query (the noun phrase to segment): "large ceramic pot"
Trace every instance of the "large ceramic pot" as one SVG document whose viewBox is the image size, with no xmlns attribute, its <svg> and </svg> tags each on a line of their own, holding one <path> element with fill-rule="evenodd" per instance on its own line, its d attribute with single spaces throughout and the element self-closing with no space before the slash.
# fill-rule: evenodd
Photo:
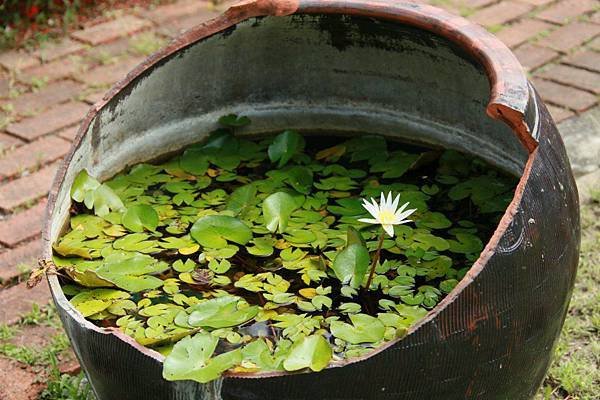
<svg viewBox="0 0 600 400">
<path fill-rule="evenodd" d="M 220 115 L 232 112 L 250 116 L 253 123 L 239 134 L 266 134 L 289 128 L 308 133 L 359 135 L 368 132 L 472 153 L 521 178 L 514 197 L 486 249 L 459 285 L 402 339 L 391 342 L 373 354 L 318 373 L 265 373 L 243 378 L 229 373 L 217 384 L 203 385 L 191 381 L 167 382 L 161 378 L 163 356 L 143 347 L 116 330 L 100 328 L 85 320 L 68 302 L 55 275 L 48 279 L 67 334 L 99 400 L 172 399 L 280 400 L 285 399 L 527 399 L 533 397 L 549 365 L 554 344 L 561 330 L 576 273 L 579 245 L 579 213 L 577 192 L 563 144 L 552 120 L 513 54 L 498 40 L 479 26 L 432 7 L 405 1 L 251 0 L 231 8 L 222 16 L 190 30 L 137 67 L 90 110 L 55 181 L 49 201 L 49 216 L 44 235 L 44 258 L 51 258 L 52 244 L 66 225 L 70 204 L 69 189 L 77 173 L 83 168 L 103 180 L 131 165 L 177 151 L 204 138 Z"/>
</svg>

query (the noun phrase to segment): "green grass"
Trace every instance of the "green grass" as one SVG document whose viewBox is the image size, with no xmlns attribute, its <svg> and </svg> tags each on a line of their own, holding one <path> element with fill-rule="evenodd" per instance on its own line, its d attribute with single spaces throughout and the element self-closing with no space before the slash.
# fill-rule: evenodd
<svg viewBox="0 0 600 400">
<path fill-rule="evenodd" d="M 555 351 L 555 359 L 537 399 L 552 400 L 562 399 L 577 400 L 591 400 L 598 399 L 600 384 L 600 343 L 598 339 L 600 334 L 600 280 L 600 191 L 594 191 L 592 203 L 582 207 L 582 243 L 579 270 L 568 315 L 559 341 Z"/>
<path fill-rule="evenodd" d="M 166 44 L 166 40 L 157 36 L 154 32 L 145 32 L 134 37 L 130 40 L 129 45 L 131 52 L 137 55 L 143 56 L 147 56 L 153 53 L 161 48 Z"/>
<path fill-rule="evenodd" d="M 48 384 L 46 388 L 40 395 L 39 400 L 94 400 L 95 398 L 89 385 L 83 373 L 73 376 L 65 374 L 61 374 L 57 362 L 56 357 L 52 357 L 50 367 Z"/>
</svg>

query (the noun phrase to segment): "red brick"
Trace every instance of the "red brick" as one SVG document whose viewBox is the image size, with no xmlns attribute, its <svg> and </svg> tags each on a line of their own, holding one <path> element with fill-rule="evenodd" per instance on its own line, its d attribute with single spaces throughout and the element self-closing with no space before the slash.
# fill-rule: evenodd
<svg viewBox="0 0 600 400">
<path fill-rule="evenodd" d="M 7 97 L 9 96 L 11 87 L 9 78 L 5 76 L 1 75 L 0 76 L 0 98 Z"/>
<path fill-rule="evenodd" d="M 534 79 L 534 85 L 540 94 L 543 100 L 550 103 L 568 108 L 575 111 L 583 111 L 591 107 L 596 104 L 597 100 L 596 96 L 584 91 L 545 80 L 538 79 Z"/>
<path fill-rule="evenodd" d="M 0 242 L 9 247 L 14 247 L 21 242 L 35 237 L 40 234 L 43 223 L 43 219 L 45 214 L 46 202 L 42 201 L 33 207 L 22 212 L 10 216 L 0 222 Z"/>
<path fill-rule="evenodd" d="M 600 33 L 600 26 L 594 24 L 582 22 L 575 22 L 568 25 L 566 25 L 554 31 L 544 38 L 539 41 L 538 44 L 563 52 L 567 52 L 571 49 L 594 37 L 596 34 Z"/>
<path fill-rule="evenodd" d="M 73 141 L 77 134 L 78 133 L 79 125 L 74 125 L 72 126 L 64 129 L 58 132 L 57 131 L 57 135 L 71 142 Z"/>
<path fill-rule="evenodd" d="M 106 92 L 104 91 L 98 91 L 100 92 L 95 92 L 91 93 L 85 97 L 84 101 L 89 104 L 92 105 L 96 103 L 101 100 L 104 96 Z"/>
<path fill-rule="evenodd" d="M 96 65 L 102 64 L 107 65 L 107 61 L 112 61 L 116 58 L 127 54 L 130 47 L 130 41 L 129 37 L 126 37 L 107 43 L 95 46 L 89 49 L 85 54 L 88 60 L 89 60 Z"/>
<path fill-rule="evenodd" d="M 196 15 L 189 16 L 174 20 L 159 29 L 159 33 L 166 36 L 173 37 L 177 36 L 189 29 L 196 26 L 201 24 L 219 15 L 219 13 L 215 11 L 211 10 L 206 10 Z"/>
<path fill-rule="evenodd" d="M 556 64 L 557 65 L 550 66 L 538 75 L 546 79 L 551 80 L 571 86 L 573 86 L 583 90 L 591 91 L 597 94 L 600 94 L 600 74 L 582 69 L 564 65 Z"/>
<path fill-rule="evenodd" d="M 526 19 L 506 27 L 496 34 L 508 47 L 515 47 L 525 42 L 531 38 L 544 31 L 550 30 L 554 25 L 545 22 L 533 19 Z"/>
<path fill-rule="evenodd" d="M 539 6 L 548 4 L 556 0 L 516 0 L 522 3 L 531 4 L 529 5 Z"/>
<path fill-rule="evenodd" d="M 527 43 L 521 46 L 514 51 L 514 53 L 525 69 L 532 71 L 549 62 L 558 56 L 558 53 L 550 49 Z"/>
<path fill-rule="evenodd" d="M 36 92 L 30 92 L 13 99 L 6 101 L 0 103 L 0 106 L 4 104 L 10 104 L 14 112 L 22 116 L 30 115 L 44 110 L 57 104 L 65 102 L 72 99 L 83 90 L 83 85 L 71 81 L 62 81 L 50 84 Z"/>
<path fill-rule="evenodd" d="M 17 333 L 13 337 L 8 340 L 8 342 L 17 346 L 26 346 L 37 349 L 41 349 L 49 345 L 55 336 L 60 333 L 60 328 L 43 324 L 36 325 L 35 324 L 20 325 Z"/>
<path fill-rule="evenodd" d="M 141 13 L 142 16 L 153 21 L 154 22 L 159 25 L 175 19 L 198 14 L 204 11 L 206 11 L 210 4 L 209 2 L 194 0 L 187 1 L 180 1 L 176 3 L 159 6 L 151 10 L 146 10 Z"/>
<path fill-rule="evenodd" d="M 593 49 L 600 52 L 600 37 L 598 37 L 591 41 L 587 44 L 589 48 Z"/>
<path fill-rule="evenodd" d="M 64 361 L 59 364 L 59 370 L 61 374 L 66 374 L 71 376 L 75 376 L 81 372 L 81 367 L 74 354 L 69 359 Z M 72 353 L 72 349 L 67 349 L 68 352 Z"/>
<path fill-rule="evenodd" d="M 48 304 L 51 298 L 49 288 L 46 281 L 42 280 L 34 289 L 27 289 L 25 283 L 21 283 L 4 290 L 0 291 L 0 324 L 4 323 L 10 325 L 18 322 L 23 315 L 31 311 L 33 304 L 37 304 L 42 307 Z"/>
<path fill-rule="evenodd" d="M 17 247 L 6 251 L 0 255 L 0 284 L 10 281 L 29 271 L 35 266 L 41 252 L 41 240 L 34 240 Z"/>
<path fill-rule="evenodd" d="M 130 34 L 150 26 L 149 22 L 131 15 L 127 15 L 117 19 L 98 24 L 79 31 L 74 32 L 71 34 L 73 38 L 94 45 L 104 43 Z"/>
<path fill-rule="evenodd" d="M 86 46 L 79 42 L 74 41 L 68 38 L 66 38 L 58 42 L 46 42 L 42 43 L 41 48 L 33 53 L 43 61 L 41 62 L 49 62 L 69 55 L 77 52 L 83 50 Z"/>
<path fill-rule="evenodd" d="M 0 399 L 5 400 L 26 400 L 37 399 L 44 386 L 39 381 L 40 379 L 39 374 L 25 367 L 21 364 L 15 361 L 0 357 L 0 381 L 3 385 L 0 385 Z"/>
<path fill-rule="evenodd" d="M 50 82 L 71 77 L 80 72 L 86 69 L 86 66 L 82 63 L 70 57 L 67 58 L 59 59 L 28 70 L 17 78 L 23 83 L 30 84 L 35 78 L 44 79 L 48 82 Z"/>
<path fill-rule="evenodd" d="M 558 24 L 563 24 L 577 17 L 593 10 L 598 6 L 597 0 L 562 0 L 537 14 L 536 17 L 544 20 Z"/>
<path fill-rule="evenodd" d="M 557 107 L 551 105 L 547 105 L 547 107 L 552 117 L 556 123 L 558 123 L 562 121 L 575 115 L 572 111 L 563 108 Z"/>
<path fill-rule="evenodd" d="M 496 0 L 459 0 L 459 4 L 470 8 L 479 8 L 484 7 L 496 2 Z"/>
<path fill-rule="evenodd" d="M 131 58 L 116 64 L 102 66 L 98 67 L 78 76 L 77 79 L 91 86 L 97 87 L 100 86 L 112 85 L 125 77 L 127 73 L 131 71 L 135 66 L 141 62 L 144 58 Z"/>
<path fill-rule="evenodd" d="M 24 51 L 20 50 L 11 50 L 11 51 L 0 53 L 0 65 L 9 70 L 23 70 L 39 65 L 40 63 L 39 59 L 33 55 Z"/>
<path fill-rule="evenodd" d="M 503 24 L 519 17 L 529 12 L 533 7 L 529 5 L 512 1 L 504 1 L 482 9 L 469 17 L 469 19 L 482 25 L 490 27 L 491 26 Z"/>
<path fill-rule="evenodd" d="M 5 133 L 0 133 L 0 154 L 4 154 L 4 152 L 10 149 L 15 148 L 23 144 L 23 141 L 13 136 L 9 135 Z"/>
<path fill-rule="evenodd" d="M 10 124 L 7 129 L 8 132 L 30 141 L 40 136 L 54 132 L 60 129 L 74 124 L 80 121 L 86 114 L 89 108 L 87 104 L 76 102 L 72 102 L 59 105 L 34 117 L 26 119 L 17 123 Z"/>
<path fill-rule="evenodd" d="M 22 172 L 56 160 L 64 156 L 68 151 L 70 147 L 70 143 L 63 139 L 53 136 L 48 136 L 22 146 L 0 158 L 0 179 L 12 176 Z"/>
<path fill-rule="evenodd" d="M 34 201 L 46 195 L 50 188 L 57 169 L 57 164 L 53 164 L 38 171 L 0 186 L 0 208 L 6 211 L 12 210 L 26 203 Z"/>
<path fill-rule="evenodd" d="M 571 55 L 562 60 L 564 63 L 568 64 L 593 71 L 600 72 L 600 53 L 588 50 L 585 50 Z"/>
</svg>

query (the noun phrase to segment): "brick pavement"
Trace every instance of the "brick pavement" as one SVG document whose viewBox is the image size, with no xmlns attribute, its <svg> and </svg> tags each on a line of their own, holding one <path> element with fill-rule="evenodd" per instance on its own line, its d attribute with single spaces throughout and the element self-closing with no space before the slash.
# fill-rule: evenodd
<svg viewBox="0 0 600 400">
<path fill-rule="evenodd" d="M 12 50 L 0 53 L 0 323 L 15 323 L 20 314 L 29 310 L 32 302 L 46 303 L 49 299 L 47 289 L 42 286 L 33 292 L 25 292 L 23 283 L 19 283 L 24 270 L 30 269 L 39 247 L 39 237 L 45 197 L 55 171 L 57 160 L 64 156 L 77 131 L 77 125 L 91 104 L 100 99 L 107 88 L 143 59 L 153 42 L 165 42 L 180 32 L 216 15 L 218 11 L 208 1 L 180 0 L 174 3 L 143 10 L 132 10 L 95 24 L 93 20 L 84 29 L 70 33 L 61 40 L 32 51 Z M 560 121 L 598 106 L 600 91 L 600 2 L 594 0 L 426 0 L 431 3 L 478 22 L 493 32 L 513 50 L 528 72 L 555 119 Z M 19 368 L 10 363 L 0 358 L 0 364 L 7 368 Z M 30 390 L 24 385 L 21 395 Z"/>
</svg>

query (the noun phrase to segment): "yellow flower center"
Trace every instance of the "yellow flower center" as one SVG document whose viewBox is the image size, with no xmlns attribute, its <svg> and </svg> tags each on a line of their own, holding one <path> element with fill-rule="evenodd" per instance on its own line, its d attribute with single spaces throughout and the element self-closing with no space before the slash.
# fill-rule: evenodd
<svg viewBox="0 0 600 400">
<path fill-rule="evenodd" d="M 390 225 L 394 223 L 395 219 L 395 213 L 392 212 L 388 210 L 381 210 L 379 214 L 379 220 L 381 224 L 386 225 Z"/>
</svg>

